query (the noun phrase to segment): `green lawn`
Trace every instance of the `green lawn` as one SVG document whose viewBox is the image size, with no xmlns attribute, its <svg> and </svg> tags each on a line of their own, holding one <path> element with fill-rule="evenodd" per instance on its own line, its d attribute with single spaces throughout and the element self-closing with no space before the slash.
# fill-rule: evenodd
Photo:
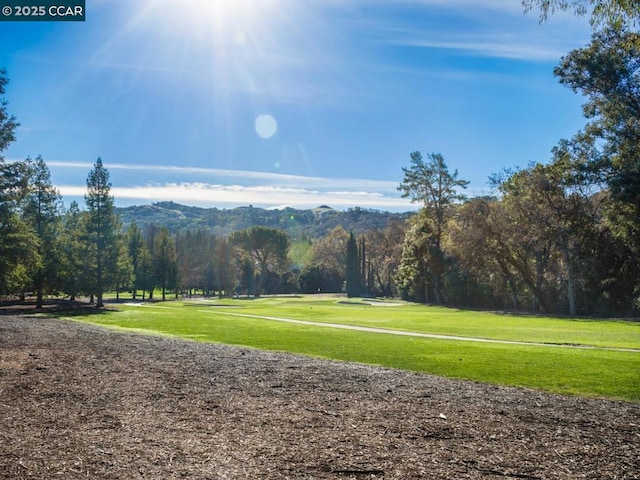
<svg viewBox="0 0 640 480">
<path fill-rule="evenodd" d="M 286 297 L 258 299 L 156 303 L 139 306 L 118 305 L 118 311 L 77 316 L 73 319 L 112 327 L 177 336 L 198 341 L 233 344 L 385 366 L 500 384 L 540 389 L 554 392 L 640 401 L 640 352 L 610 351 L 601 348 L 640 348 L 640 323 L 611 320 L 565 319 L 500 314 L 406 304 L 387 306 L 373 306 L 358 300 L 308 296 L 297 298 Z M 409 337 L 286 323 L 262 319 L 232 316 L 227 313 L 239 313 L 329 323 L 337 323 L 416 332 L 545 343 L 596 346 L 600 348 L 583 349 L 484 343 Z"/>
<path fill-rule="evenodd" d="M 485 312 L 436 307 L 393 301 L 384 302 L 355 299 L 328 299 L 324 296 L 315 301 L 313 295 L 299 298 L 281 297 L 256 300 L 223 300 L 204 303 L 200 305 L 228 305 L 242 308 L 242 313 L 269 316 L 275 316 L 327 323 L 335 323 L 448 335 L 545 343 L 575 344 L 608 347 L 640 349 L 640 323 L 626 321 L 583 319 L 561 319 L 527 315 L 508 315 Z"/>
</svg>

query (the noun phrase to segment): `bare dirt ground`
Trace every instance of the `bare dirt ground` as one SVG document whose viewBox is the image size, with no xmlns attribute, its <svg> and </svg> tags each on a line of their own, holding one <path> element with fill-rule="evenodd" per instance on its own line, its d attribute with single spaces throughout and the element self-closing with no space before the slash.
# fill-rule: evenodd
<svg viewBox="0 0 640 480">
<path fill-rule="evenodd" d="M 6 313 L 0 315 L 0 478 L 143 479 L 346 479 L 640 479 L 640 404 L 558 396 L 527 390 L 500 387 L 361 365 L 320 360 L 293 355 L 116 332 L 87 325 Z"/>
</svg>

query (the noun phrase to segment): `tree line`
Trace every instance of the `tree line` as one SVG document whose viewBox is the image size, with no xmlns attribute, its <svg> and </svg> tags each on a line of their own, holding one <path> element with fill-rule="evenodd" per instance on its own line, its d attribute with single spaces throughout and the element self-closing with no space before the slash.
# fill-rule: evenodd
<svg viewBox="0 0 640 480">
<path fill-rule="evenodd" d="M 457 179 L 457 172 L 450 173 L 441 155 L 432 153 L 425 161 L 418 151 L 413 154 L 400 188 L 404 196 L 422 204 L 423 208 L 409 223 L 400 266 L 396 278 L 402 295 L 415 300 L 446 304 L 509 308 L 575 315 L 637 314 L 640 310 L 640 85 L 640 35 L 636 30 L 640 11 L 637 2 L 580 0 L 574 2 L 526 0 L 522 3 L 528 8 L 540 7 L 542 19 L 557 10 L 574 9 L 580 16 L 591 12 L 594 29 L 591 44 L 568 53 L 554 70 L 559 82 L 587 98 L 583 108 L 587 124 L 570 139 L 561 139 L 553 150 L 551 160 L 497 173 L 489 180 L 495 194 L 489 197 L 468 199 L 462 194 L 467 182 Z"/>
<path fill-rule="evenodd" d="M 357 237 L 338 225 L 322 237 L 288 237 L 282 229 L 254 226 L 225 235 L 216 235 L 206 228 L 170 230 L 165 226 L 149 224 L 140 229 L 134 220 L 124 227 L 115 213 L 108 171 L 98 158 L 88 176 L 84 210 L 75 201 L 65 210 L 42 157 L 7 164 L 1 154 L 13 140 L 18 123 L 9 113 L 3 96 L 8 77 L 0 70 L 0 295 L 24 296 L 33 291 L 39 307 L 47 294 L 63 294 L 71 298 L 90 296 L 101 307 L 105 291 L 126 291 L 143 300 L 159 296 L 204 294 L 222 296 L 291 293 L 344 292 L 351 296 L 400 296 L 409 300 L 434 304 L 533 311 L 574 315 L 634 315 L 640 311 L 640 61 L 640 37 L 626 12 L 627 2 L 597 2 L 593 11 L 594 33 L 590 44 L 567 54 L 554 71 L 560 82 L 586 98 L 583 108 L 587 124 L 570 139 L 559 140 L 548 163 L 533 163 L 524 168 L 506 169 L 491 176 L 492 195 L 468 199 L 464 194 L 468 182 L 449 169 L 442 154 L 413 152 L 398 190 L 422 208 L 408 220 L 390 219 L 384 227 L 372 228 Z M 578 13 L 588 12 L 589 2 L 524 2 L 529 9 L 539 4 L 542 18 L 558 9 L 575 8 Z"/>
</svg>

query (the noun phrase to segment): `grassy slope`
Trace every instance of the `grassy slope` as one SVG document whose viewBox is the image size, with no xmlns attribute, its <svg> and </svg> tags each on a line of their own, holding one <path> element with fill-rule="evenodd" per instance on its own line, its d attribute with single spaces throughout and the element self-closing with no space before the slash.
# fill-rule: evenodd
<svg viewBox="0 0 640 480">
<path fill-rule="evenodd" d="M 299 299 L 288 298 L 210 302 L 175 303 L 135 306 L 121 306 L 120 311 L 99 315 L 89 315 L 74 318 L 98 324 L 179 336 L 199 341 L 227 343 L 379 365 L 507 385 L 531 387 L 555 392 L 609 397 L 640 401 L 640 352 L 627 352 L 477 343 L 396 336 L 284 323 L 224 315 L 225 311 L 314 321 L 344 323 L 423 332 L 552 343 L 564 343 L 634 348 L 640 348 L 640 324 L 630 322 L 553 319 L 549 318 L 514 316 L 412 305 L 392 307 L 376 307 L 360 304 L 341 304 L 335 299 L 306 297 Z"/>
</svg>

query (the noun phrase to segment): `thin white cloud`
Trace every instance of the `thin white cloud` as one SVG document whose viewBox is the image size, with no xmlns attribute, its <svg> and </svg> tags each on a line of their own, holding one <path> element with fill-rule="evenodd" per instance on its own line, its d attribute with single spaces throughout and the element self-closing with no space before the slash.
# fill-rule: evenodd
<svg viewBox="0 0 640 480">
<path fill-rule="evenodd" d="M 350 0 L 348 3 L 343 0 L 320 0 L 318 3 L 325 6 L 328 5 L 339 7 L 349 6 L 354 4 L 358 4 L 369 7 L 372 3 L 377 4 L 387 4 L 395 6 L 402 5 L 410 5 L 425 6 L 442 7 L 450 9 L 487 9 L 515 14 L 524 14 L 524 8 L 518 0 L 415 0 Z"/>
<path fill-rule="evenodd" d="M 424 39 L 417 39 L 397 40 L 398 44 L 409 46 L 453 50 L 463 51 L 473 55 L 478 56 L 523 60 L 546 61 L 558 61 L 567 50 L 550 46 L 541 46 L 528 43 L 510 42 L 506 36 L 501 39 L 493 40 L 479 37 L 465 41 L 443 41 Z"/>
<path fill-rule="evenodd" d="M 407 200 L 398 196 L 394 197 L 377 192 L 334 190 L 330 191 L 310 190 L 299 188 L 268 186 L 221 185 L 201 183 L 174 183 L 172 184 L 135 186 L 129 187 L 113 187 L 110 191 L 117 201 L 126 200 L 128 204 L 132 200 L 144 203 L 170 200 L 191 205 L 214 207 L 228 207 L 241 206 L 250 204 L 269 208 L 286 205 L 296 208 L 311 208 L 326 204 L 338 209 L 357 207 L 372 208 L 385 210 L 406 211 L 417 208 Z M 63 196 L 81 197 L 87 192 L 85 187 L 69 185 L 57 186 Z"/>
<path fill-rule="evenodd" d="M 355 186 L 360 189 L 384 192 L 391 192 L 396 191 L 399 182 L 364 179 L 318 177 L 282 174 L 267 172 L 177 166 L 133 164 L 119 164 L 105 163 L 104 166 L 109 170 L 142 171 L 149 175 L 160 172 L 178 175 L 198 175 L 217 180 L 224 179 L 230 180 L 235 179 L 241 184 L 245 184 L 249 181 L 254 182 L 268 183 L 272 185 L 287 186 L 302 186 L 320 189 L 349 189 Z M 91 170 L 93 164 L 86 162 L 60 161 L 47 161 L 47 165 L 51 168 L 65 168 Z"/>
<path fill-rule="evenodd" d="M 540 11 L 534 8 L 531 12 L 526 12 L 520 0 L 374 0 L 379 4 L 387 4 L 395 6 L 403 4 L 409 5 L 446 8 L 451 10 L 464 11 L 468 12 L 472 10 L 488 10 L 496 14 L 502 14 L 521 17 L 526 14 L 533 17 L 537 21 L 539 18 Z M 554 18 L 574 18 L 575 16 L 572 11 L 559 11 L 554 13 Z M 372 0 L 351 0 L 351 4 L 358 2 L 365 5 L 370 4 Z M 343 0 L 333 0 L 333 3 L 339 4 L 343 3 Z"/>
<path fill-rule="evenodd" d="M 423 15 L 425 24 L 418 27 L 409 24 L 402 18 L 361 17 L 354 25 L 360 31 L 371 35 L 383 44 L 396 46 L 428 48 L 462 52 L 470 56 L 515 59 L 529 61 L 556 61 L 568 51 L 584 44 L 589 37 L 589 26 L 582 20 L 572 15 L 558 14 L 541 26 L 536 11 L 525 15 L 524 8 L 518 0 L 378 0 L 391 9 L 403 5 L 413 8 L 419 15 Z M 439 16 L 443 11 L 456 21 L 440 24 L 430 20 Z"/>
<path fill-rule="evenodd" d="M 588 39 L 588 31 L 583 28 L 550 28 L 529 23 L 522 25 L 505 28 L 500 31 L 498 27 L 477 28 L 476 31 L 459 31 L 426 29 L 422 30 L 398 25 L 378 25 L 377 31 L 378 41 L 384 44 L 408 47 L 417 47 L 458 51 L 473 56 L 514 59 L 530 61 L 557 61 L 568 51 L 581 45 Z M 525 28 L 526 34 L 522 33 Z"/>
</svg>

